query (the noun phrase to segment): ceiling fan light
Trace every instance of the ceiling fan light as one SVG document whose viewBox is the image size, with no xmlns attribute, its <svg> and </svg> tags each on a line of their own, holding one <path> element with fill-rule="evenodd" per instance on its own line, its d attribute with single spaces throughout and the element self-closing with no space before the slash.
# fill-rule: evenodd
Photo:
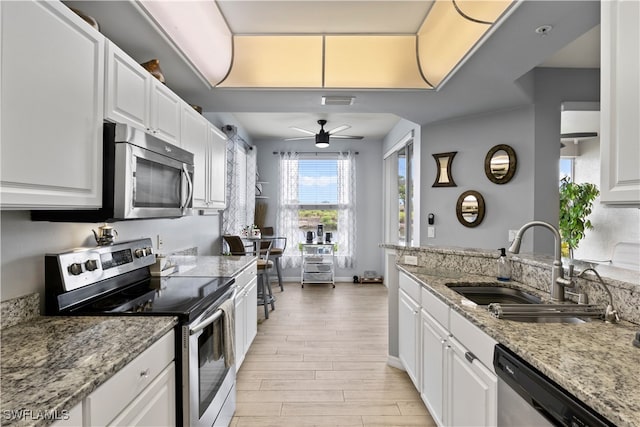
<svg viewBox="0 0 640 427">
<path fill-rule="evenodd" d="M 329 134 L 321 130 L 321 132 L 317 134 L 316 135 L 315 142 L 315 146 L 319 148 L 325 148 L 329 147 Z"/>
<path fill-rule="evenodd" d="M 320 141 L 316 141 L 315 146 L 318 148 L 328 148 L 329 146 L 329 142 Z"/>
</svg>

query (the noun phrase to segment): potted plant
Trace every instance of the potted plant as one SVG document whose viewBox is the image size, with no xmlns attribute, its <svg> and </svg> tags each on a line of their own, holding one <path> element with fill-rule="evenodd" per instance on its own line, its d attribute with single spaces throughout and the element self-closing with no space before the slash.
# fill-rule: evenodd
<svg viewBox="0 0 640 427">
<path fill-rule="evenodd" d="M 572 182 L 568 176 L 561 179 L 560 188 L 560 203 L 559 230 L 562 238 L 563 256 L 568 256 L 573 259 L 573 252 L 578 246 L 580 241 L 584 238 L 586 230 L 593 229 L 591 222 L 587 217 L 591 214 L 593 206 L 593 202 L 600 192 L 594 184 L 588 183 L 579 184 Z"/>
</svg>

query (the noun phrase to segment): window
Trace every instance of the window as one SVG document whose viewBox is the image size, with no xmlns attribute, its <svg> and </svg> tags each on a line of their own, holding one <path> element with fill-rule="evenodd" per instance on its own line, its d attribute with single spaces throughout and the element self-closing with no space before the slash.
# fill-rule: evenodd
<svg viewBox="0 0 640 427">
<path fill-rule="evenodd" d="M 568 177 L 572 182 L 574 177 L 574 157 L 560 157 L 559 177 L 559 181 L 563 179 L 564 177 Z"/>
<path fill-rule="evenodd" d="M 299 218 L 299 228 L 304 231 L 316 231 L 319 224 L 323 224 L 324 232 L 336 232 L 338 216 L 338 168 L 336 159 L 301 159 L 298 165 L 298 198 L 300 207 L 298 212 Z"/>
<path fill-rule="evenodd" d="M 324 232 L 332 232 L 332 241 L 336 246 L 336 260 L 339 267 L 352 268 L 355 261 L 355 157 L 353 153 L 342 153 L 334 155 L 312 156 L 304 156 L 293 153 L 282 153 L 280 160 L 279 195 L 277 222 L 278 233 L 286 237 L 291 242 L 304 242 L 307 230 L 317 232 L 317 226 L 322 223 Z M 300 265 L 298 244 L 288 245 L 282 260 L 284 267 L 295 267 Z"/>
<path fill-rule="evenodd" d="M 400 245 L 408 246 L 412 246 L 412 234 L 414 213 L 413 206 L 413 178 L 412 174 L 413 168 L 413 144 L 410 143 L 397 152 L 398 167 L 398 241 Z"/>
<path fill-rule="evenodd" d="M 414 242 L 419 240 L 419 231 L 415 219 L 417 190 L 415 186 L 416 162 L 414 150 L 413 133 L 412 131 L 401 140 L 385 155 L 384 162 L 385 175 L 384 196 L 385 215 L 384 228 L 384 237 L 386 242 L 395 242 L 402 246 L 413 246 Z"/>
</svg>

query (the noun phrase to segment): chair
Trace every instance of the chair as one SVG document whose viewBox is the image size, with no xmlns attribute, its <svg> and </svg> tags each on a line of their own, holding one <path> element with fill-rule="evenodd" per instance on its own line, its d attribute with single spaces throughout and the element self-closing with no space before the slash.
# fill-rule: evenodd
<svg viewBox="0 0 640 427">
<path fill-rule="evenodd" d="M 282 276 L 282 270 L 281 266 L 280 259 L 283 254 L 284 250 L 286 249 L 287 239 L 286 237 L 274 237 L 274 227 L 264 227 L 259 230 L 261 230 L 261 235 L 270 237 L 273 242 L 270 253 L 270 257 L 275 263 L 279 286 L 282 292 L 284 290 Z M 266 241 L 261 243 L 261 248 L 267 243 Z"/>
<path fill-rule="evenodd" d="M 269 271 L 273 266 L 273 262 L 269 260 L 272 243 L 272 239 L 264 242 L 260 241 L 258 255 L 257 266 L 259 282 L 258 287 L 258 305 L 264 305 L 265 317 L 267 320 L 269 316 L 268 304 L 270 304 L 272 310 L 275 310 L 275 297 L 273 297 L 271 285 L 269 279 Z M 244 256 L 254 253 L 253 245 L 246 246 L 244 242 L 240 236 L 234 235 L 223 235 L 223 239 L 229 247 L 229 251 L 231 255 Z M 268 244 L 263 249 L 263 243 Z"/>
</svg>

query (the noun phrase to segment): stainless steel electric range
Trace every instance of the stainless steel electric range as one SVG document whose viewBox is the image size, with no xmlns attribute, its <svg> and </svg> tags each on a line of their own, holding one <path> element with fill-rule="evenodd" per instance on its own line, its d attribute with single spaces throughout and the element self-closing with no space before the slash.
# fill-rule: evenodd
<svg viewBox="0 0 640 427">
<path fill-rule="evenodd" d="M 176 316 L 179 320 L 176 336 L 176 392 L 178 412 L 176 418 L 180 426 L 228 426 L 235 410 L 235 367 L 232 360 L 225 360 L 225 347 L 223 316 L 220 306 L 226 301 L 234 298 L 235 287 L 233 277 L 152 277 L 149 266 L 155 263 L 151 239 L 140 239 L 106 246 L 76 248 L 59 254 L 49 254 L 45 256 L 46 314 L 51 315 L 131 315 Z M 217 350 L 212 358 L 212 348 Z"/>
</svg>

